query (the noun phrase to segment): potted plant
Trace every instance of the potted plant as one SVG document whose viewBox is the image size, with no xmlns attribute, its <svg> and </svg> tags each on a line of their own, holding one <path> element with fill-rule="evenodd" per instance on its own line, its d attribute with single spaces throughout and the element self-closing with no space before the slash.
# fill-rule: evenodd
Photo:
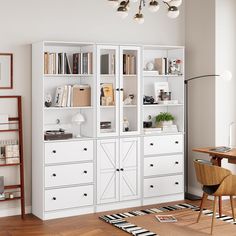
<svg viewBox="0 0 236 236">
<path fill-rule="evenodd" d="M 159 128 L 163 128 L 163 126 L 168 126 L 172 125 L 174 120 L 175 120 L 174 116 L 170 113 L 166 112 L 161 112 L 160 114 L 156 116 L 156 126 Z"/>
</svg>

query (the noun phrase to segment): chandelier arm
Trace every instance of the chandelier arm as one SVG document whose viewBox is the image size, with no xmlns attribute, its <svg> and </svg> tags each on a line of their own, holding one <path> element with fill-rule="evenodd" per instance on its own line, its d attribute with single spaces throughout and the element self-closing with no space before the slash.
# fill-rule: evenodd
<svg viewBox="0 0 236 236">
<path fill-rule="evenodd" d="M 128 5 L 130 1 L 131 0 L 127 0 L 125 6 L 124 5 L 125 9 Z"/>
<path fill-rule="evenodd" d="M 170 7 L 169 3 L 165 1 L 162 2 L 164 3 L 169 7 Z"/>
</svg>

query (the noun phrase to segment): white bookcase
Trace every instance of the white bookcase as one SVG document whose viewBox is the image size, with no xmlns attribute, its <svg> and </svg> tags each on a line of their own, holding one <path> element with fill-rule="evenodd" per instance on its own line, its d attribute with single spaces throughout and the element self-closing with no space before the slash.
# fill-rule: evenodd
<svg viewBox="0 0 236 236">
<path fill-rule="evenodd" d="M 33 153 L 32 162 L 32 171 L 33 175 L 32 186 L 33 191 L 32 210 L 33 214 L 44 220 L 75 215 L 162 202 L 180 200 L 184 198 L 183 168 L 184 142 L 184 47 L 160 46 L 123 45 L 71 42 L 44 41 L 32 45 L 32 73 L 33 77 L 32 86 L 32 117 L 33 121 L 32 130 Z M 58 87 L 72 86 L 75 85 L 88 85 L 91 90 L 91 104 L 87 106 L 72 107 L 68 106 L 56 106 L 54 99 Z M 173 133 L 159 132 L 154 131 L 144 132 L 143 123 L 151 115 L 155 127 L 154 118 L 161 112 L 169 112 L 174 115 L 178 131 Z M 144 71 L 147 63 L 152 62 L 157 58 L 165 58 L 181 60 L 181 75 L 163 75 L 151 74 Z M 177 104 L 155 104 L 143 105 L 143 95 L 155 97 L 155 82 L 168 82 L 173 100 L 178 100 Z M 89 62 L 93 61 L 88 73 L 73 74 L 72 54 L 89 54 Z M 68 132 L 73 133 L 73 138 L 66 140 L 44 141 L 44 132 L 48 130 L 57 130 L 64 129 Z M 56 64 L 54 73 L 45 73 L 45 53 L 54 54 Z M 80 126 L 72 124 L 72 117 L 78 113 L 82 114 L 85 120 Z M 71 74 L 65 74 L 66 69 L 58 72 L 66 57 L 71 64 Z M 53 99 L 51 107 L 45 107 L 45 98 L 49 93 Z M 124 102 L 131 94 L 132 99 L 129 103 Z M 79 128 L 81 138 L 75 138 Z M 62 64 L 59 54 L 64 58 Z M 47 61 L 49 66 L 53 63 Z M 129 125 L 127 130 L 127 120 Z"/>
</svg>

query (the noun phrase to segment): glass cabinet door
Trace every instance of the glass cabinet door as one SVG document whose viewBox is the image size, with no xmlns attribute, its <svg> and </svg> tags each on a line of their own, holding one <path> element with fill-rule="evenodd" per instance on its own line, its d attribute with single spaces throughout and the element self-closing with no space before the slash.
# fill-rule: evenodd
<svg viewBox="0 0 236 236">
<path fill-rule="evenodd" d="M 121 46 L 120 49 L 120 134 L 125 135 L 138 134 L 140 131 L 140 78 L 141 80 L 140 71 L 140 47 L 130 46 Z"/>
<path fill-rule="evenodd" d="M 119 130 L 119 69 L 119 63 L 118 65 L 119 57 L 119 46 L 99 45 L 97 47 L 97 132 L 99 137 L 110 136 L 118 135 Z"/>
</svg>

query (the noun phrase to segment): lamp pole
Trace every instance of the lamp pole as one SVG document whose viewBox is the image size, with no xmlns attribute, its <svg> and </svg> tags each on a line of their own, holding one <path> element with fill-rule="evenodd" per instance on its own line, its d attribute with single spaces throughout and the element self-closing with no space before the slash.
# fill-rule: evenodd
<svg viewBox="0 0 236 236">
<path fill-rule="evenodd" d="M 221 75 L 213 74 L 207 74 L 209 75 L 204 75 L 193 77 L 184 81 L 185 85 L 185 123 L 185 132 L 186 130 L 185 139 L 185 199 L 192 200 L 200 200 L 201 198 L 201 197 L 194 195 L 188 192 L 188 182 L 189 184 L 188 177 L 188 156 L 189 158 L 188 151 L 188 86 L 189 82 L 193 80 L 197 80 L 202 78 L 213 77 L 218 77 Z"/>
</svg>

